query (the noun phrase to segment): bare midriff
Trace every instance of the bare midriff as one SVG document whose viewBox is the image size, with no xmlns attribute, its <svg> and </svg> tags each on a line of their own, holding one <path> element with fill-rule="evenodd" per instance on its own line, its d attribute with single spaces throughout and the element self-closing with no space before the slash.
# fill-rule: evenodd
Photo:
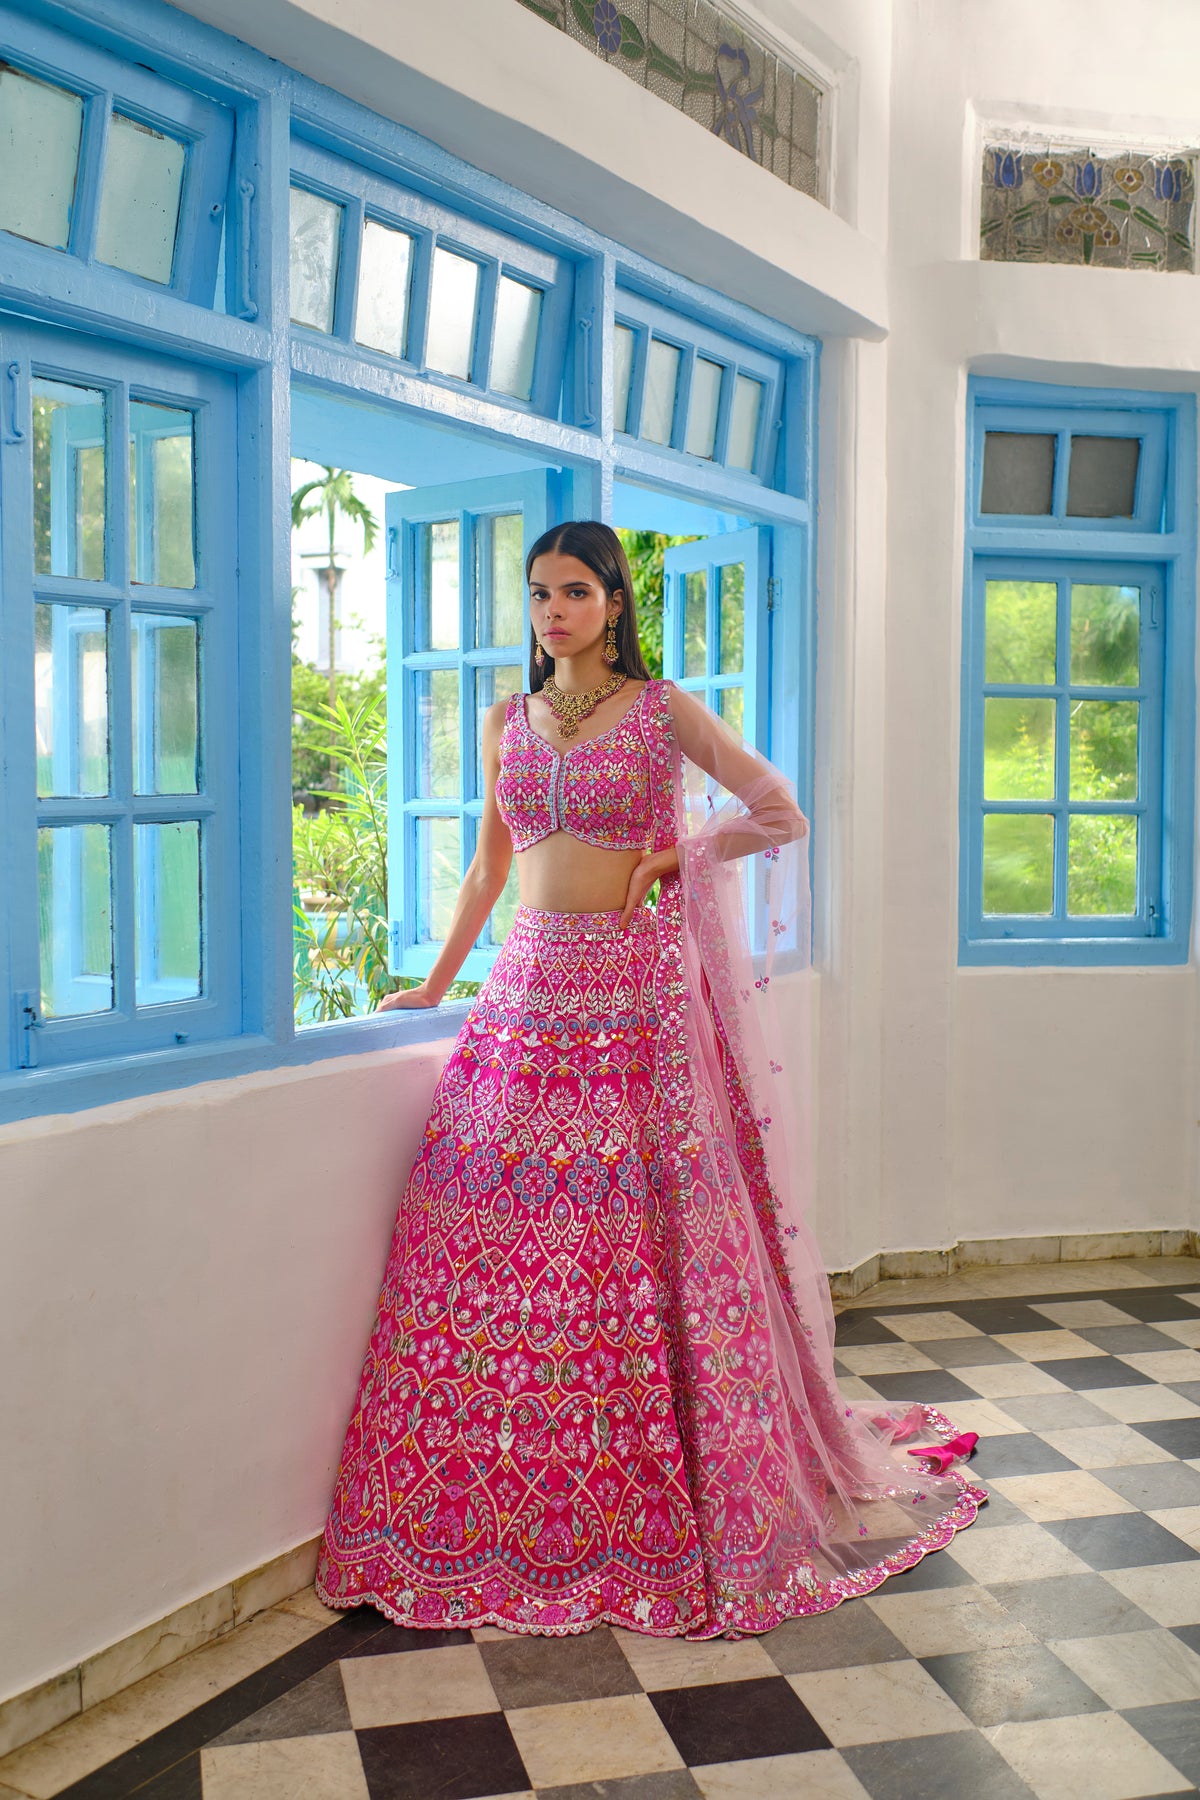
<svg viewBox="0 0 1200 1800">
<path fill-rule="evenodd" d="M 631 874 L 642 858 L 638 850 L 613 850 L 581 841 L 562 831 L 554 832 L 515 856 L 521 902 L 541 910 L 568 912 L 604 911 L 624 907 Z"/>
</svg>

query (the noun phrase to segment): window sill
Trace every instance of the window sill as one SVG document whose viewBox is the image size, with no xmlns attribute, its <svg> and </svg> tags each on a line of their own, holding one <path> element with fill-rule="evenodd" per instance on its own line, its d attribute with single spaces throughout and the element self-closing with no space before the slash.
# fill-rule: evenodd
<svg viewBox="0 0 1200 1800">
<path fill-rule="evenodd" d="M 186 1088 L 193 1085 L 385 1050 L 418 1049 L 456 1037 L 471 1003 L 463 998 L 434 1008 L 361 1017 L 308 1028 L 279 1041 L 264 1035 L 251 1035 L 58 1067 L 21 1070 L 0 1077 L 0 1126 L 53 1114 L 65 1114 Z"/>
<path fill-rule="evenodd" d="M 996 938 L 960 940 L 958 967 L 989 967 L 998 969 L 1038 967 L 1084 968 L 1090 970 L 1188 965 L 1190 958 L 1188 943 L 1168 938 L 1108 938 L 1092 939 Z"/>
</svg>

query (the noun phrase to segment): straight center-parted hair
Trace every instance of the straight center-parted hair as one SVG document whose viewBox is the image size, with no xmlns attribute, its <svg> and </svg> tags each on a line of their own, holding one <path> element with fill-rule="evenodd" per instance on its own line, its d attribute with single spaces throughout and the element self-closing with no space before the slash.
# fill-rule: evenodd
<svg viewBox="0 0 1200 1800">
<path fill-rule="evenodd" d="M 570 521 L 550 528 L 530 547 L 525 566 L 527 588 L 535 560 L 546 553 L 573 557 L 585 564 L 611 597 L 620 590 L 624 602 L 616 627 L 617 661 L 613 670 L 637 680 L 652 679 L 643 657 L 638 636 L 632 579 L 625 551 L 615 531 L 597 520 Z M 529 692 L 537 693 L 554 670 L 554 659 L 547 653 L 540 669 L 535 659 L 536 637 L 531 626 L 528 658 Z"/>
</svg>

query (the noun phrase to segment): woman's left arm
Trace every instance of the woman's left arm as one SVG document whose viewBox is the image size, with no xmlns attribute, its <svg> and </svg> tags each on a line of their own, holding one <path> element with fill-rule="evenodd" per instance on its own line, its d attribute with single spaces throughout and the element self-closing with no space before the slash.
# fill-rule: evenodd
<svg viewBox="0 0 1200 1800">
<path fill-rule="evenodd" d="M 721 860 L 730 860 L 752 854 L 770 845 L 778 845 L 805 837 L 809 822 L 793 797 L 785 775 L 749 746 L 693 695 L 669 683 L 667 693 L 675 734 L 683 755 L 705 771 L 742 802 L 745 812 L 722 821 L 719 827 Z"/>
<path fill-rule="evenodd" d="M 714 827 L 706 827 L 707 841 L 720 861 L 736 860 L 806 836 L 809 822 L 793 798 L 786 778 L 692 695 L 669 682 L 666 689 L 674 732 L 684 756 L 708 773 L 742 802 L 743 810 L 721 819 Z M 678 873 L 680 863 L 677 845 L 645 854 L 632 873 L 621 920 L 623 928 L 656 879 Z"/>
</svg>

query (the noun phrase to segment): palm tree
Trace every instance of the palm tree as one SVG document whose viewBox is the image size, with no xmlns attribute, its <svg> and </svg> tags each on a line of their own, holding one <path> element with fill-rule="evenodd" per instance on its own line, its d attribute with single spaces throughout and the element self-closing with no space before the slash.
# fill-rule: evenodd
<svg viewBox="0 0 1200 1800">
<path fill-rule="evenodd" d="M 354 491 L 352 472 L 321 464 L 325 476 L 308 481 L 291 494 L 291 516 L 293 529 L 298 528 L 308 519 L 324 511 L 328 528 L 328 565 L 317 573 L 325 581 L 328 631 L 328 671 L 330 703 L 336 703 L 336 611 L 341 572 L 336 566 L 335 538 L 338 519 L 342 517 L 362 528 L 364 555 L 372 550 L 377 531 L 377 519 Z"/>
</svg>

